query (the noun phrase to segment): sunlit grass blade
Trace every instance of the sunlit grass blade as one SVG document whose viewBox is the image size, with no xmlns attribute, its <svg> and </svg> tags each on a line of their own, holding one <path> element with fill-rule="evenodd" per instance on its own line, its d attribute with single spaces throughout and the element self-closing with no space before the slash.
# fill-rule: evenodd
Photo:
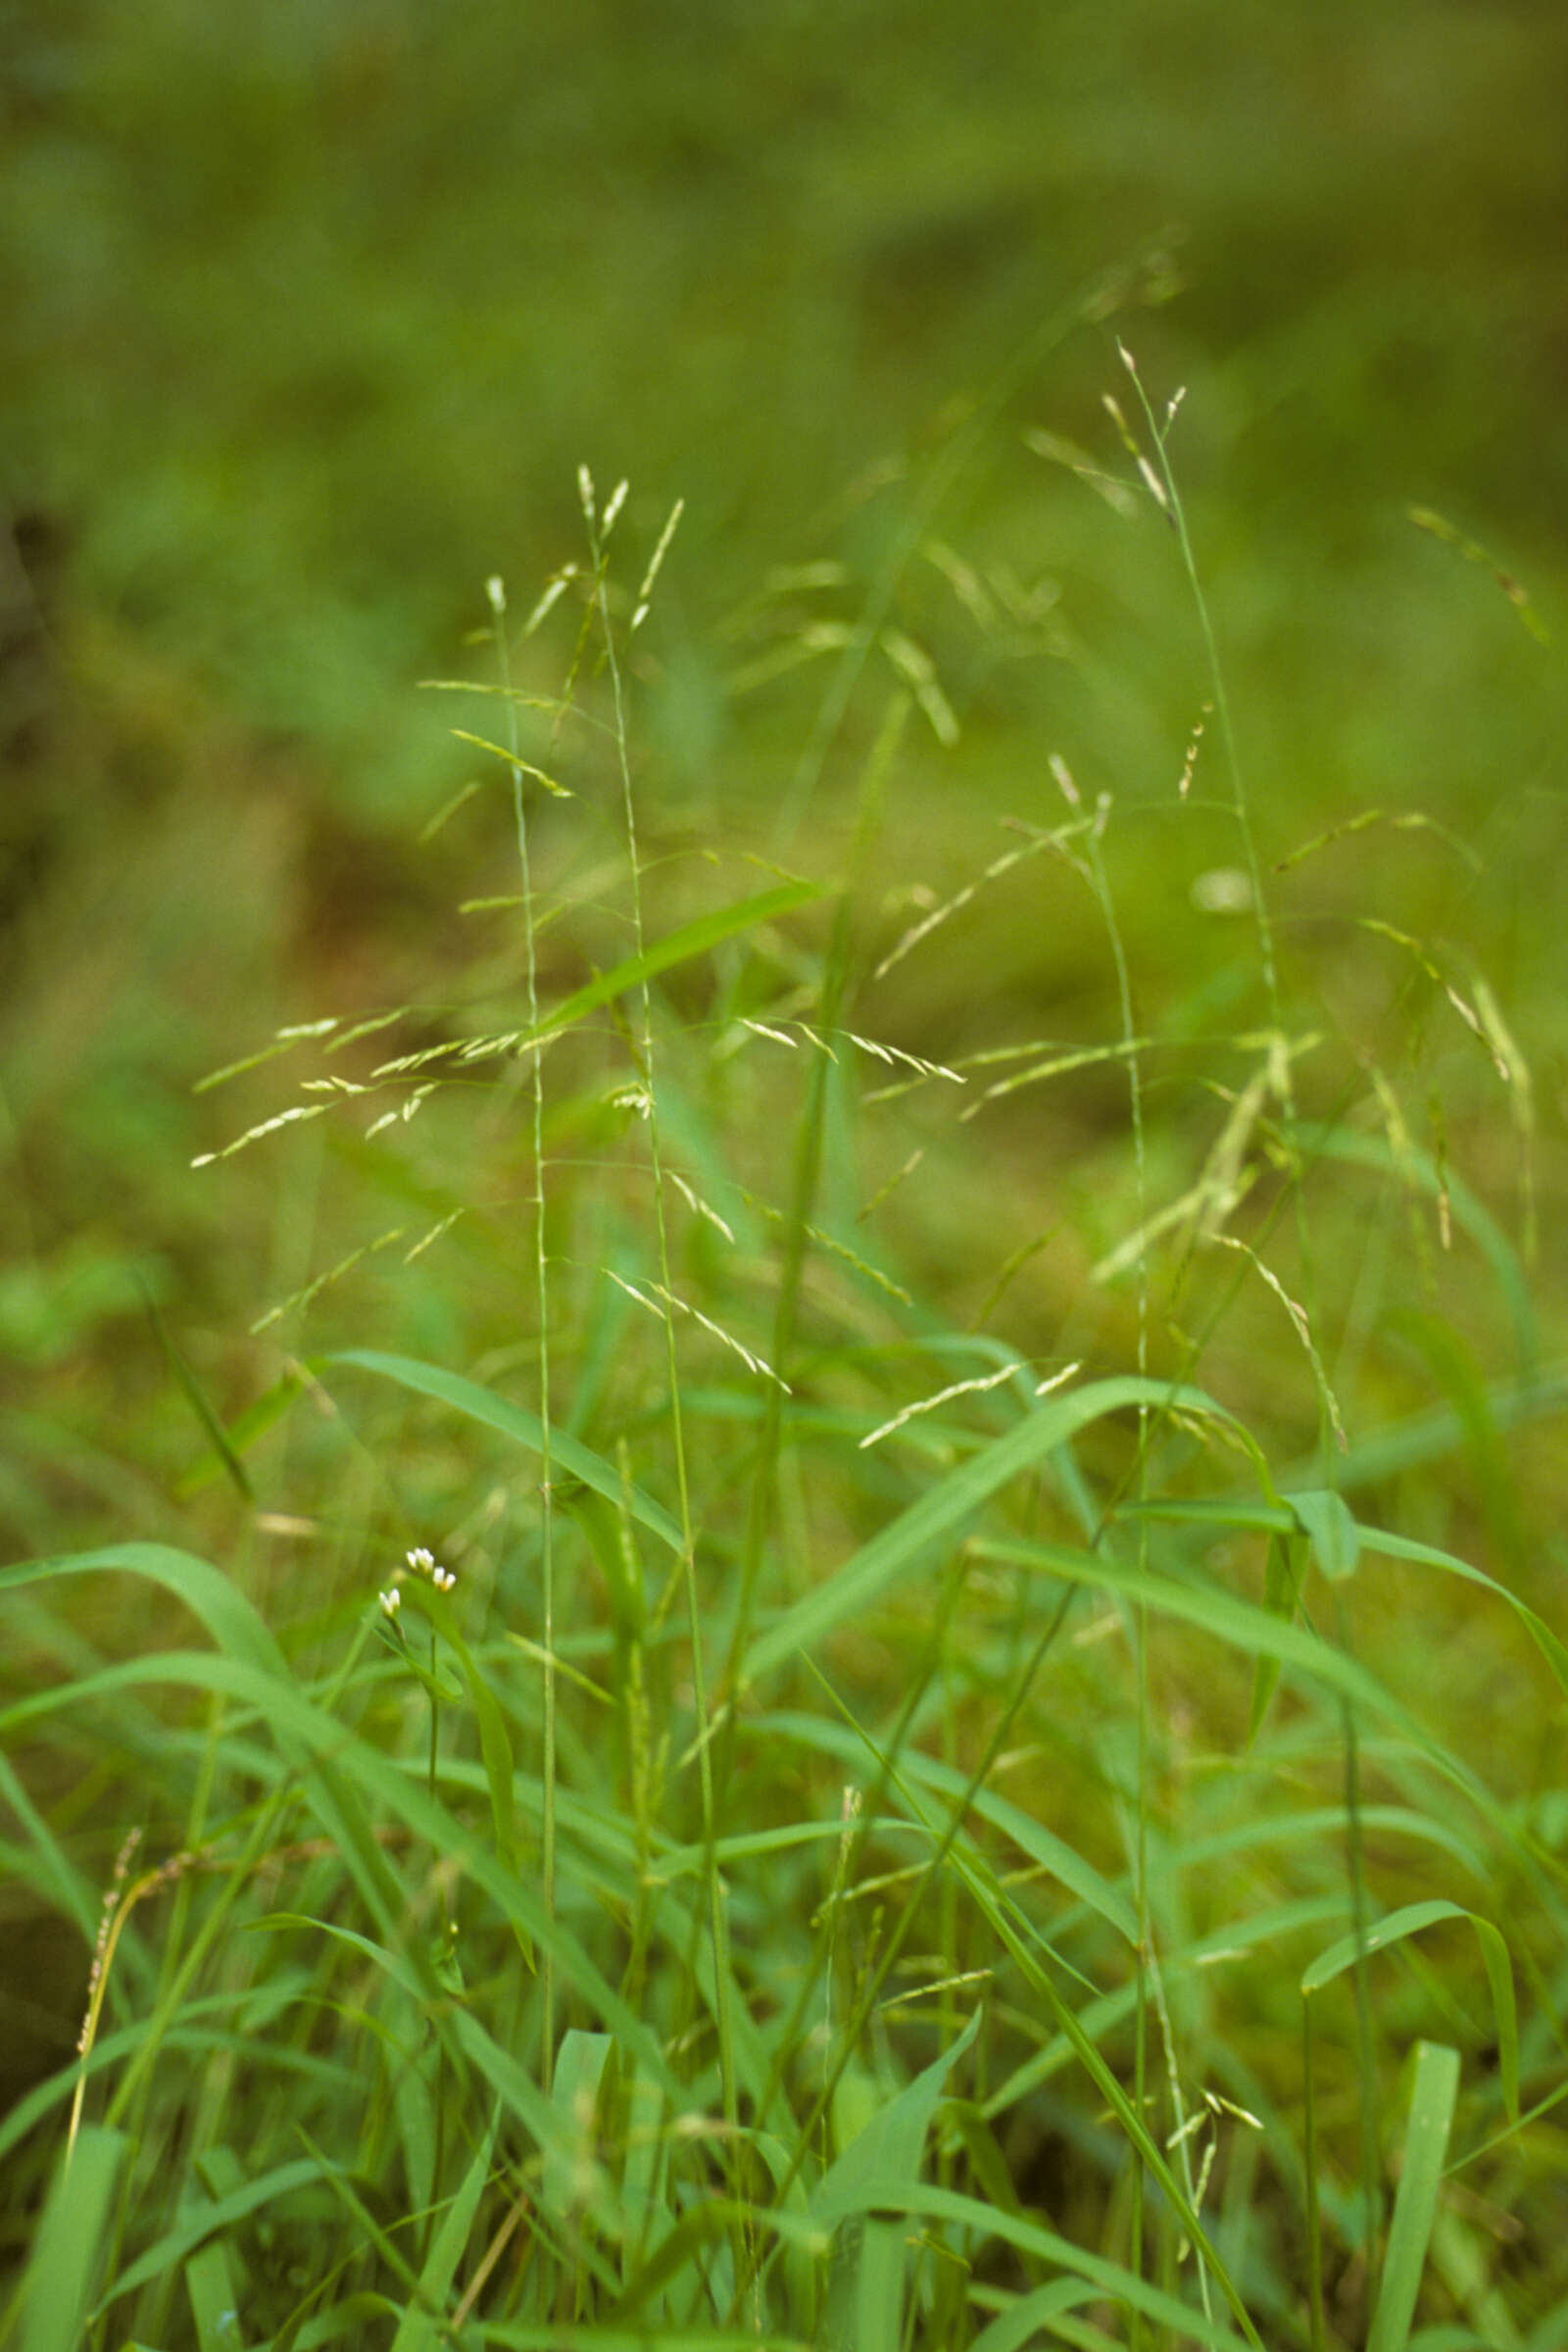
<svg viewBox="0 0 1568 2352">
<path fill-rule="evenodd" d="M 612 2089 L 614 2042 L 610 2034 L 568 2029 L 556 2057 L 551 2092 L 559 2124 L 559 2135 L 545 2162 L 544 2198 L 551 2213 L 563 2221 L 584 2205 L 597 2174 L 596 2146 L 599 2138 L 599 2104 L 607 2088 Z"/>
<path fill-rule="evenodd" d="M 55 2174 L 23 2284 L 22 2352 L 78 2352 L 120 2173 L 127 2151 L 126 2137 L 121 2132 L 87 2126 Z"/>
<path fill-rule="evenodd" d="M 1417 2303 L 1437 2208 L 1460 2072 L 1459 2053 L 1445 2045 L 1421 2042 L 1416 2045 L 1414 2074 L 1401 2169 L 1377 2302 L 1368 2338 L 1368 2352 L 1404 2352 Z"/>
</svg>

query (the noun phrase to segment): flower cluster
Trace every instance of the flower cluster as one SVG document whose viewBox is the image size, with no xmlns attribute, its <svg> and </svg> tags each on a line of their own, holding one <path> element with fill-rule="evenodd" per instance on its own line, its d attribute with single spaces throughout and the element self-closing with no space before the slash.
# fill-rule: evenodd
<svg viewBox="0 0 1568 2352">
<path fill-rule="evenodd" d="M 457 1580 L 455 1573 L 438 1564 L 427 1547 L 417 1546 L 406 1553 L 407 1569 L 416 1576 L 428 1577 L 437 1591 L 444 1593 L 453 1591 Z M 391 1588 L 378 1593 L 379 1605 L 388 1619 L 396 1619 L 401 1606 L 401 1590 L 395 1583 Z"/>
</svg>

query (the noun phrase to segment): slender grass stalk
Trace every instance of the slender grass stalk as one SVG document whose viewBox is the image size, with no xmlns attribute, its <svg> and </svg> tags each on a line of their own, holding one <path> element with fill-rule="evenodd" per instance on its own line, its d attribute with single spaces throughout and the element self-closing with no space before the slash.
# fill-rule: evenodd
<svg viewBox="0 0 1568 2352">
<path fill-rule="evenodd" d="M 1149 1356 L 1148 1180 L 1140 1041 L 1135 1021 L 1130 969 L 1104 861 L 1103 837 L 1112 803 L 1103 796 L 1085 834 L 1080 866 L 1104 924 L 1116 981 L 1121 1049 L 1127 1069 L 1135 1184 L 1137 1365 L 1140 1377 L 1147 1376 Z M 1139 1931 L 1135 1955 L 1134 2105 L 1141 2118 L 1148 2109 L 1148 1999 L 1152 1941 L 1148 1881 L 1148 1826 L 1151 1800 L 1150 1769 L 1149 1624 L 1147 1606 L 1139 1603 L 1134 1616 L 1134 1665 L 1136 1680 L 1136 1831 L 1133 1855 L 1134 1899 Z M 1130 2266 L 1141 2276 L 1144 2253 L 1145 2168 L 1134 2152 L 1129 2214 Z M 1151 1422 L 1148 1402 L 1139 1401 L 1135 1490 L 1140 1501 L 1147 1497 Z M 1081 795 L 1065 761 L 1054 754 L 1050 764 L 1058 789 L 1076 814 L 1082 808 Z M 1148 1567 L 1148 1526 L 1140 1515 L 1137 1537 L 1140 1571 Z M 1134 2352 L 1143 2340 L 1144 2315 L 1134 2311 L 1129 2322 Z M 1200 2270 L 1206 2317 L 1209 2312 L 1206 2270 Z"/>
<path fill-rule="evenodd" d="M 1250 885 L 1266 999 L 1273 1027 L 1283 1032 L 1283 1005 L 1273 927 L 1224 670 L 1183 502 L 1169 451 L 1170 433 L 1183 396 L 1179 391 L 1167 405 L 1163 418 L 1157 417 L 1131 354 L 1118 339 L 1116 349 L 1134 387 L 1156 452 L 1159 502 L 1175 530 L 1202 638 L 1212 696 L 1231 784 L 1232 804 Z"/>
<path fill-rule="evenodd" d="M 543 1689 L 541 1890 L 547 1920 L 555 1920 L 557 1882 L 557 1663 L 549 1303 L 543 1119 L 543 1047 L 533 1045 L 530 1092 L 534 1184 L 532 1200 L 537 1351 L 538 1416 L 542 1433 L 540 1466 Z M 514 832 L 520 871 L 528 1023 L 532 1035 L 539 1030 L 536 914 L 519 741 L 517 701 L 512 691 L 505 588 L 500 576 L 491 577 L 487 591 L 493 615 L 498 676 L 507 710 Z M 556 1988 L 554 1957 L 547 1947 L 540 1960 L 540 2081 L 548 2094 L 554 2072 Z"/>
<path fill-rule="evenodd" d="M 1222 662 L 1168 443 L 1181 395 L 1171 399 L 1162 420 L 1156 416 L 1131 354 L 1118 341 L 1117 349 L 1136 392 L 1154 446 L 1158 474 L 1150 480 L 1176 532 L 1202 637 L 1231 787 L 1233 809 L 1250 886 L 1264 988 L 1272 1027 L 1283 1040 L 1285 1023 L 1274 931 Z M 1358 1952 L 1355 1969 L 1360 2165 L 1363 2194 L 1368 2310 L 1374 2295 L 1379 2221 L 1377 2082 L 1376 2050 L 1364 1940 L 1369 1922 L 1360 1828 L 1359 1768 L 1353 1708 L 1346 1698 L 1341 1709 L 1345 1756 L 1347 1837 L 1346 1863 Z M 1291 1056 L 1283 1052 L 1278 1058 L 1286 1135 L 1295 1169 L 1293 1188 L 1303 1282 L 1309 1301 L 1316 1292 L 1315 1266 L 1297 1153 L 1298 1130 Z M 1320 1384 L 1318 1414 L 1321 1474 L 1332 1488 L 1339 1476 L 1332 1397 Z M 1343 1600 L 1338 1617 L 1342 1645 L 1347 1637 Z"/>
<path fill-rule="evenodd" d="M 1325 2352 L 1326 2341 L 1323 2285 L 1323 2257 L 1316 2097 L 1312 2000 L 1309 1996 L 1302 1999 L 1303 2161 L 1305 2205 L 1307 2277 L 1311 2352 Z"/>
<path fill-rule="evenodd" d="M 861 1984 L 858 1996 L 839 2036 L 837 2054 L 798 2133 L 797 2148 L 776 2193 L 783 2197 L 799 2174 L 831 2108 L 834 2093 L 878 2004 L 884 1986 L 916 1923 L 924 1897 L 944 1868 L 966 1823 L 974 1798 L 984 1787 L 1007 1740 L 1029 1690 L 1072 1605 L 1071 1590 L 1063 1593 L 1004 1708 L 992 1726 L 985 1751 L 917 1874 L 909 1897 Z M 883 1782 L 898 1785 L 899 1731 L 884 1749 L 872 1742 L 815 1667 L 811 1672 L 843 1719 L 865 1741 Z M 874 1804 L 861 1807 L 858 1838 L 863 1841 L 875 1818 Z M 911 1710 L 907 1703 L 902 1713 L 901 1731 L 906 1727 Z M 954 1578 L 953 1596 L 956 1601 L 962 1580 Z"/>
<path fill-rule="evenodd" d="M 768 1534 L 773 1523 L 786 1379 L 793 1351 L 808 1234 L 820 1177 L 830 1062 L 819 1053 L 810 1061 L 797 1141 L 769 1359 L 780 1379 L 762 1384 L 762 1426 L 752 1482 L 738 1600 L 725 1676 L 730 1702 L 721 1731 L 719 1784 L 727 1777 L 734 1743 L 735 1681 L 748 1646 Z M 825 1035 L 835 1034 L 843 1018 L 852 948 L 852 892 L 875 837 L 887 783 L 911 707 L 908 693 L 899 689 L 890 698 L 862 772 L 849 869 L 835 913 L 819 986 L 816 1015 Z"/>
<path fill-rule="evenodd" d="M 731 2002 L 733 1997 L 723 1887 L 716 1855 L 718 1830 L 705 1659 L 705 1633 L 697 1576 L 695 1531 L 681 1395 L 656 1069 L 651 981 L 645 974 L 640 984 L 642 1063 L 671 1415 L 671 1456 L 676 1481 L 681 1541 L 680 1569 L 687 1596 L 710 1935 L 715 1980 L 715 2017 L 724 2119 L 731 2132 L 739 2131 L 739 2103 Z M 607 542 L 626 494 L 622 481 L 600 515 L 587 467 L 581 468 L 579 485 L 593 564 L 592 596 L 600 616 L 606 666 L 612 689 L 614 740 L 629 874 L 634 951 L 639 959 L 646 954 L 641 866 L 630 764 L 629 735 L 621 660 L 609 601 Z"/>
<path fill-rule="evenodd" d="M 1175 531 L 1200 632 L 1231 790 L 1232 808 L 1245 863 L 1270 1025 L 1284 1045 L 1286 1030 L 1275 933 L 1224 669 L 1170 448 L 1171 431 L 1183 397 L 1180 391 L 1167 403 L 1163 417 L 1157 417 L 1131 354 L 1118 340 L 1116 348 L 1133 384 L 1155 450 L 1157 472 L 1139 455 L 1139 465 Z M 1291 1155 L 1298 1240 L 1310 1323 L 1317 1316 L 1315 1260 L 1300 1179 L 1298 1125 L 1291 1055 L 1282 1050 L 1279 1072 L 1286 1143 Z M 1337 1462 L 1331 1418 L 1320 1399 L 1319 1438 L 1325 1483 L 1333 1483 Z"/>
<path fill-rule="evenodd" d="M 1127 1068 L 1139 1247 L 1136 1263 L 1137 1365 L 1141 1378 L 1147 1375 L 1149 1355 L 1148 1181 L 1142 1070 L 1128 961 L 1104 864 L 1103 834 L 1110 804 L 1102 802 L 1084 847 L 1085 861 L 1107 933 L 1116 979 L 1122 1044 Z M 1150 1740 L 1149 1625 L 1147 1605 L 1140 1603 L 1135 1618 L 1137 1696 L 1137 1832 L 1134 1858 L 1134 1899 L 1140 1928 L 1135 1959 L 1134 2093 L 1136 2113 L 1146 2115 L 1148 2097 L 1148 2003 L 1152 1936 L 1149 1889 Z M 1135 2273 L 1142 2274 L 1146 2171 L 1135 2150 L 1133 2158 L 1129 2262 Z M 1147 1496 L 1151 1430 L 1149 1405 L 1139 1402 L 1136 1488 L 1140 1500 Z M 1137 1537 L 1139 1569 L 1148 1568 L 1148 1525 L 1141 1517 Z M 1143 2314 L 1132 2314 L 1129 2338 L 1135 2352 L 1143 2341 Z M 1206 2266 L 1198 2271 L 1205 2315 L 1212 2318 Z M 1185 2136 L 1180 2144 L 1190 2201 L 1192 2189 Z M 1170 2069 L 1173 2086 L 1177 2081 L 1173 2054 Z M 1058 785 L 1068 772 L 1058 765 Z"/>
</svg>

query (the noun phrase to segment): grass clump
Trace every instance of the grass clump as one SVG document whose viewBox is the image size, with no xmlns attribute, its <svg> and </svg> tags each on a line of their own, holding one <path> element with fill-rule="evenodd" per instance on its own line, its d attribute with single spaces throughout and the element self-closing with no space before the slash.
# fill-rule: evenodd
<svg viewBox="0 0 1568 2352">
<path fill-rule="evenodd" d="M 1125 352 L 1115 515 L 1141 496 L 1169 539 L 1197 625 L 1190 712 L 1158 791 L 1093 792 L 1094 742 L 1043 748 L 1002 852 L 968 837 L 928 886 L 900 790 L 985 716 L 991 663 L 1051 656 L 1049 605 L 937 535 L 971 428 L 903 499 L 862 590 L 838 556 L 779 574 L 733 627 L 739 689 L 773 696 L 826 662 L 819 711 L 720 839 L 646 798 L 635 713 L 678 509 L 621 564 L 634 511 L 580 476 L 584 547 L 515 624 L 497 579 L 457 732 L 480 773 L 431 817 L 430 852 L 478 865 L 460 988 L 295 1022 L 211 1091 L 249 1106 L 200 1156 L 292 1152 L 260 1339 L 274 1376 L 226 1423 L 163 1324 L 172 1379 L 201 1423 L 187 1503 L 209 1550 L 140 1540 L 5 1571 L 18 1644 L 43 1669 L 6 1702 L 12 1870 L 95 1954 L 81 2047 L 14 2108 L 0 2144 L 38 2228 L 5 2323 L 25 2343 L 795 2345 L 1268 2344 L 1547 2343 L 1568 2292 L 1554 2209 L 1563 1985 L 1562 1795 L 1552 1746 L 1568 1657 L 1541 1611 L 1508 1434 L 1561 1407 L 1533 1298 L 1531 1068 L 1487 979 L 1381 908 L 1285 926 L 1276 906 L 1374 814 L 1304 844 L 1251 807 L 1171 448 L 1179 402 L 1152 403 Z M 1062 927 L 1095 990 L 1042 1032 L 1017 976 Z M 1478 1134 L 1511 1138 L 1520 1248 L 1464 1173 Z M 112 1576 L 143 1593 L 144 1642 L 98 1643 L 75 1598 Z M 964 695 L 932 652 L 957 610 L 971 638 Z M 140 1835 L 111 1872 L 98 1836 Z"/>
</svg>

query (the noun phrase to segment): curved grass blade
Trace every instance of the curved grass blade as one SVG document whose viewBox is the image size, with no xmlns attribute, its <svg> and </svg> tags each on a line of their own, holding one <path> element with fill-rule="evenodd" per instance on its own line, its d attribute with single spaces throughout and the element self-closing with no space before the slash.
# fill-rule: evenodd
<svg viewBox="0 0 1568 2352">
<path fill-rule="evenodd" d="M 1512 1611 L 1545 1660 L 1564 1694 L 1568 1696 L 1568 1647 L 1536 1611 L 1501 1582 L 1449 1552 L 1357 1520 L 1351 1523 L 1358 1550 L 1430 1567 L 1485 1590 Z M 1224 1532 L 1248 1531 L 1286 1536 L 1302 1532 L 1298 1506 L 1304 1496 L 1292 1493 L 1280 1506 L 1230 1497 L 1154 1499 L 1124 1504 L 1116 1511 L 1118 1520 L 1154 1519 L 1173 1524 L 1205 1526 Z"/>
<path fill-rule="evenodd" d="M 368 1349 L 346 1349 L 313 1361 L 313 1373 L 342 1363 L 383 1376 L 414 1392 L 452 1405 L 455 1409 L 538 1452 L 543 1452 L 544 1433 L 537 1415 L 499 1396 L 477 1383 L 418 1360 Z M 623 1501 L 633 1517 L 678 1554 L 683 1549 L 681 1531 L 666 1511 L 638 1487 L 625 1488 L 614 1467 L 579 1441 L 553 1427 L 549 1436 L 552 1464 L 570 1473 L 619 1509 Z"/>
<path fill-rule="evenodd" d="M 1412 1715 L 1362 1665 L 1316 1635 L 1217 1588 L 1182 1582 L 1122 1564 L 1105 1555 L 1056 1544 L 978 1538 L 971 1544 L 974 1557 L 1021 1566 L 1062 1581 L 1096 1586 L 1196 1626 L 1247 1654 L 1272 1656 L 1312 1676 L 1332 1690 L 1398 1726 L 1409 1738 L 1431 1751 L 1432 1743 Z"/>
<path fill-rule="evenodd" d="M 1006 2213 L 968 2195 L 922 2181 L 908 2183 L 887 2176 L 867 2177 L 858 2191 L 861 2210 L 949 2223 L 978 2242 L 998 2240 L 1086 2281 L 1110 2302 L 1143 2313 L 1176 2339 L 1209 2347 L 1211 2352 L 1242 2352 L 1244 2338 L 1118 2263 L 1099 2255 L 1027 2219 Z M 1248 2345 L 1258 2352 L 1261 2341 L 1243 2309 L 1233 2306 Z"/>
<path fill-rule="evenodd" d="M 1157 1411 L 1178 1410 L 1234 1425 L 1233 1418 L 1200 1391 L 1134 1375 L 1103 1380 L 1052 1400 L 947 1477 L 753 1642 L 743 1662 L 740 1681 L 753 1684 L 796 1651 L 807 1648 L 849 1618 L 864 1610 L 897 1576 L 913 1567 L 930 1548 L 961 1528 L 998 1490 L 1099 1419 L 1141 1404 Z"/>
<path fill-rule="evenodd" d="M 1300 1984 L 1301 1994 L 1307 1998 L 1355 1964 L 1359 1952 L 1378 1953 L 1443 1920 L 1467 1920 L 1475 1931 L 1491 1991 L 1498 2050 L 1498 2070 L 1508 2116 L 1516 2121 L 1519 2113 L 1519 2048 L 1516 2001 L 1506 1943 L 1494 1922 L 1446 1899 L 1434 1899 L 1403 1907 L 1373 1926 L 1359 1942 L 1354 1935 L 1339 1939 L 1304 1971 Z"/>
</svg>

